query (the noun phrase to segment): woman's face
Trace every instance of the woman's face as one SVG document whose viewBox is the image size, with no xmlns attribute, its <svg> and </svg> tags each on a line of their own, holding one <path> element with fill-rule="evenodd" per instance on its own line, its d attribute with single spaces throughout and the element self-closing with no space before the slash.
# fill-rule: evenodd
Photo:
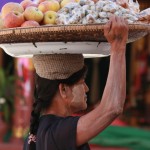
<svg viewBox="0 0 150 150">
<path fill-rule="evenodd" d="M 87 97 L 86 93 L 90 90 L 89 89 L 84 80 L 83 78 L 82 80 L 81 80 L 77 83 L 75 85 L 71 86 L 70 102 L 70 108 L 73 112 L 82 111 L 80 110 L 85 110 L 87 107 Z"/>
</svg>

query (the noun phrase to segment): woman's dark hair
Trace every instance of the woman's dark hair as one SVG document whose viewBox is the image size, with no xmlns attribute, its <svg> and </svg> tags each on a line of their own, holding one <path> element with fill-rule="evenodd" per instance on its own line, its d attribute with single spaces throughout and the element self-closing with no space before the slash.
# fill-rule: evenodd
<svg viewBox="0 0 150 150">
<path fill-rule="evenodd" d="M 33 109 L 31 113 L 30 128 L 30 134 L 36 135 L 38 129 L 39 123 L 39 118 L 42 110 L 48 108 L 50 105 L 52 101 L 52 100 L 56 93 L 58 89 L 59 84 L 62 83 L 69 85 L 73 85 L 79 81 L 81 79 L 85 78 L 86 76 L 87 71 L 87 67 L 85 65 L 82 69 L 75 73 L 73 75 L 66 79 L 56 80 L 51 80 L 39 77 L 36 73 L 35 77 L 35 81 L 34 98 Z M 29 145 L 29 150 L 36 150 L 36 146 L 35 142 L 31 141 Z"/>
</svg>

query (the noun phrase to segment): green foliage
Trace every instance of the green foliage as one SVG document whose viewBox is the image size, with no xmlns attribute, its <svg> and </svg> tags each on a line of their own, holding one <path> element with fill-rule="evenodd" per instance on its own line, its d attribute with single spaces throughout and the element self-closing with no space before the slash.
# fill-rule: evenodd
<svg viewBox="0 0 150 150">
<path fill-rule="evenodd" d="M 13 104 L 14 100 L 14 85 L 15 77 L 14 75 L 10 75 L 10 67 L 6 68 L 8 69 L 0 68 L 0 98 L 4 98 L 5 100 L 6 101 L 2 104 L 0 104 L 1 110 L 2 111 L 4 116 L 4 120 L 8 123 L 9 123 L 11 119 L 11 115 L 14 109 L 13 107 L 14 105 L 13 106 L 14 102 Z"/>
</svg>

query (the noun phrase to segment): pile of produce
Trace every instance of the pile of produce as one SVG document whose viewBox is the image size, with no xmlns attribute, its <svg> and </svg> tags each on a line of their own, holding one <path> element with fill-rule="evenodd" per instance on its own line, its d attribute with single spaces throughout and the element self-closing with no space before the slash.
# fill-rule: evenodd
<svg viewBox="0 0 150 150">
<path fill-rule="evenodd" d="M 50 25 L 56 25 L 83 24 L 89 24 L 106 23 L 111 15 L 115 15 L 123 17 L 130 23 L 150 23 L 150 8 L 146 9 L 147 10 L 140 11 L 140 7 L 137 1 L 135 2 L 132 0 L 124 0 L 126 2 L 122 3 L 119 3 L 123 0 L 34 0 L 35 1 L 29 0 L 24 0 L 20 3 L 10 2 L 4 5 L 1 10 L 0 17 L 0 29 L 6 28 L 27 27 L 35 26 Z"/>
<path fill-rule="evenodd" d="M 57 24 L 67 24 L 65 25 L 72 24 L 82 24 L 101 23 L 106 23 L 109 19 L 111 15 L 115 14 L 115 15 L 123 17 L 127 19 L 129 23 L 132 23 L 138 20 L 138 16 L 137 16 L 135 11 L 134 10 L 126 9 L 119 5 L 117 3 L 110 0 L 100 0 L 95 3 L 91 0 L 80 0 L 79 3 L 71 3 L 65 6 L 65 7 L 58 11 L 58 13 L 56 21 Z"/>
</svg>

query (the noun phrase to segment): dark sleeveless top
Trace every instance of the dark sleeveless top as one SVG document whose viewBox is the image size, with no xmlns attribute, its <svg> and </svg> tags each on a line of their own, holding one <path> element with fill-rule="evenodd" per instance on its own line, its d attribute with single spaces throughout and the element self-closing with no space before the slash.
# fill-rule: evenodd
<svg viewBox="0 0 150 150">
<path fill-rule="evenodd" d="M 60 117 L 53 115 L 45 115 L 40 118 L 39 128 L 38 129 L 36 143 L 36 150 L 90 150 L 89 145 L 86 143 L 83 145 L 79 147 L 76 147 L 76 135 L 77 123 L 79 119 L 79 117 Z M 24 150 L 28 150 L 28 146 L 27 139 L 24 145 Z"/>
</svg>

